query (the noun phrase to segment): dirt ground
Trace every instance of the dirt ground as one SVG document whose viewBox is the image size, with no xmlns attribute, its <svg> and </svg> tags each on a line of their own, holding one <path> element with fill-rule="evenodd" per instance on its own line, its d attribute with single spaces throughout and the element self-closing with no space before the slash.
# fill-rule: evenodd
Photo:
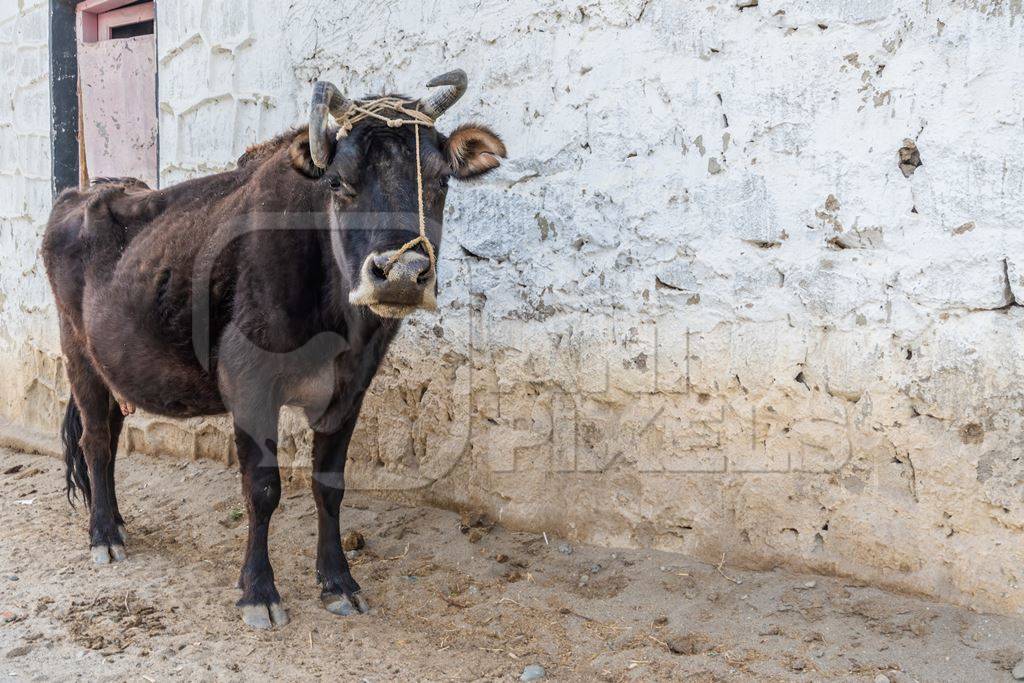
<svg viewBox="0 0 1024 683">
<path fill-rule="evenodd" d="M 234 607 L 236 582 L 246 530 L 237 475 L 214 462 L 176 463 L 136 455 L 119 461 L 119 500 L 128 524 L 128 561 L 103 567 L 90 564 L 84 513 L 71 511 L 63 496 L 63 464 L 55 459 L 0 450 L 0 680 L 242 681 L 271 676 L 283 680 L 517 680 L 526 665 L 540 664 L 549 680 L 774 680 L 927 681 L 1008 681 L 1024 647 L 1024 620 L 992 616 L 882 591 L 839 578 L 719 568 L 666 553 L 570 546 L 561 539 L 511 531 L 447 511 L 404 506 L 355 494 L 346 496 L 343 523 L 365 535 L 366 547 L 351 563 L 373 610 L 368 616 L 337 617 L 322 609 L 314 582 L 315 511 L 308 491 L 287 491 L 271 530 L 271 554 L 290 624 L 274 631 L 256 632 L 243 626 Z"/>
</svg>

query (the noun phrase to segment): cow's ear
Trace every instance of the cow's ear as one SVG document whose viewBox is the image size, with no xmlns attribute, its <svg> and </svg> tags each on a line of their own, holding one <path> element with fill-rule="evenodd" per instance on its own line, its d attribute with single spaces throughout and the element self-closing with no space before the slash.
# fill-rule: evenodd
<svg viewBox="0 0 1024 683">
<path fill-rule="evenodd" d="M 499 157 L 506 158 L 506 147 L 499 137 L 487 127 L 470 123 L 459 127 L 449 135 L 446 146 L 446 156 L 455 176 L 462 179 L 478 177 L 500 166 Z"/>
<path fill-rule="evenodd" d="M 308 131 L 304 130 L 295 136 L 289 148 L 289 156 L 292 166 L 300 173 L 311 178 L 320 178 L 323 174 L 325 170 L 316 166 L 312 160 L 309 143 L 309 136 Z"/>
</svg>

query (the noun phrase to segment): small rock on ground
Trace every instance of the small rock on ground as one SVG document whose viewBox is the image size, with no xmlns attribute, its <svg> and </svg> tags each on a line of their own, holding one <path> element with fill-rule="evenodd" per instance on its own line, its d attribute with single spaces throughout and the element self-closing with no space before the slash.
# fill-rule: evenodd
<svg viewBox="0 0 1024 683">
<path fill-rule="evenodd" d="M 891 683 L 890 678 L 883 674 L 878 674 L 874 679 L 874 683 Z"/>
<path fill-rule="evenodd" d="M 525 667 L 520 677 L 521 681 L 525 682 L 538 680 L 544 678 L 545 674 L 544 668 L 538 664 L 532 664 Z"/>
<path fill-rule="evenodd" d="M 347 531 L 342 538 L 342 548 L 346 551 L 357 550 L 362 549 L 365 545 L 365 540 L 362 534 L 358 531 Z"/>
<path fill-rule="evenodd" d="M 711 649 L 702 635 L 696 634 L 685 634 L 683 635 L 673 635 L 666 640 L 666 644 L 671 652 L 678 655 L 694 655 L 703 653 Z"/>
<path fill-rule="evenodd" d="M 558 551 L 565 555 L 571 555 L 573 552 L 573 548 L 568 543 L 564 543 L 564 542 L 558 545 Z"/>
<path fill-rule="evenodd" d="M 1012 671 L 1013 678 L 1016 680 L 1024 680 L 1024 659 L 1016 664 Z"/>
<path fill-rule="evenodd" d="M 494 523 L 488 518 L 486 514 L 466 511 L 460 513 L 460 529 L 462 533 L 467 533 L 472 528 L 484 528 L 489 529 Z"/>
</svg>

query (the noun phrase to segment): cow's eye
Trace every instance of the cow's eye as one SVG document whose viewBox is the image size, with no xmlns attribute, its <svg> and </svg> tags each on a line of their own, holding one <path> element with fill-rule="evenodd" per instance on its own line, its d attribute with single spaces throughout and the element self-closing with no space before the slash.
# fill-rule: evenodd
<svg viewBox="0 0 1024 683">
<path fill-rule="evenodd" d="M 328 183 L 332 191 L 350 199 L 355 197 L 356 193 L 355 188 L 350 184 L 339 177 L 335 176 L 328 179 Z"/>
<path fill-rule="evenodd" d="M 443 190 L 447 188 L 449 183 L 449 179 L 447 175 L 443 175 L 438 179 L 437 183 L 438 187 Z"/>
</svg>

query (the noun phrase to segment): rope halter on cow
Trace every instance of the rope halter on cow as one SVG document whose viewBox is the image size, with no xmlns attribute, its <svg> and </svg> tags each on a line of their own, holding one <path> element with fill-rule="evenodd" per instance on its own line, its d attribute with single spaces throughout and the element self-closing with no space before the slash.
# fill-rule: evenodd
<svg viewBox="0 0 1024 683">
<path fill-rule="evenodd" d="M 420 126 L 434 127 L 434 121 L 456 102 L 467 90 L 468 80 L 464 71 L 456 69 L 435 78 L 427 83 L 427 87 L 448 86 L 425 100 L 408 100 L 392 97 L 383 97 L 367 100 L 349 100 L 331 83 L 319 80 L 314 86 L 309 127 L 309 141 L 312 160 L 319 169 L 326 169 L 329 163 L 330 139 L 340 140 L 346 137 L 356 124 L 367 119 L 375 119 L 393 128 L 411 124 L 414 130 L 419 236 L 407 242 L 388 258 L 387 268 L 393 265 L 402 254 L 422 243 L 430 260 L 431 270 L 436 272 L 436 252 L 426 233 L 420 141 Z M 387 113 L 399 114 L 399 117 L 384 115 Z"/>
</svg>

